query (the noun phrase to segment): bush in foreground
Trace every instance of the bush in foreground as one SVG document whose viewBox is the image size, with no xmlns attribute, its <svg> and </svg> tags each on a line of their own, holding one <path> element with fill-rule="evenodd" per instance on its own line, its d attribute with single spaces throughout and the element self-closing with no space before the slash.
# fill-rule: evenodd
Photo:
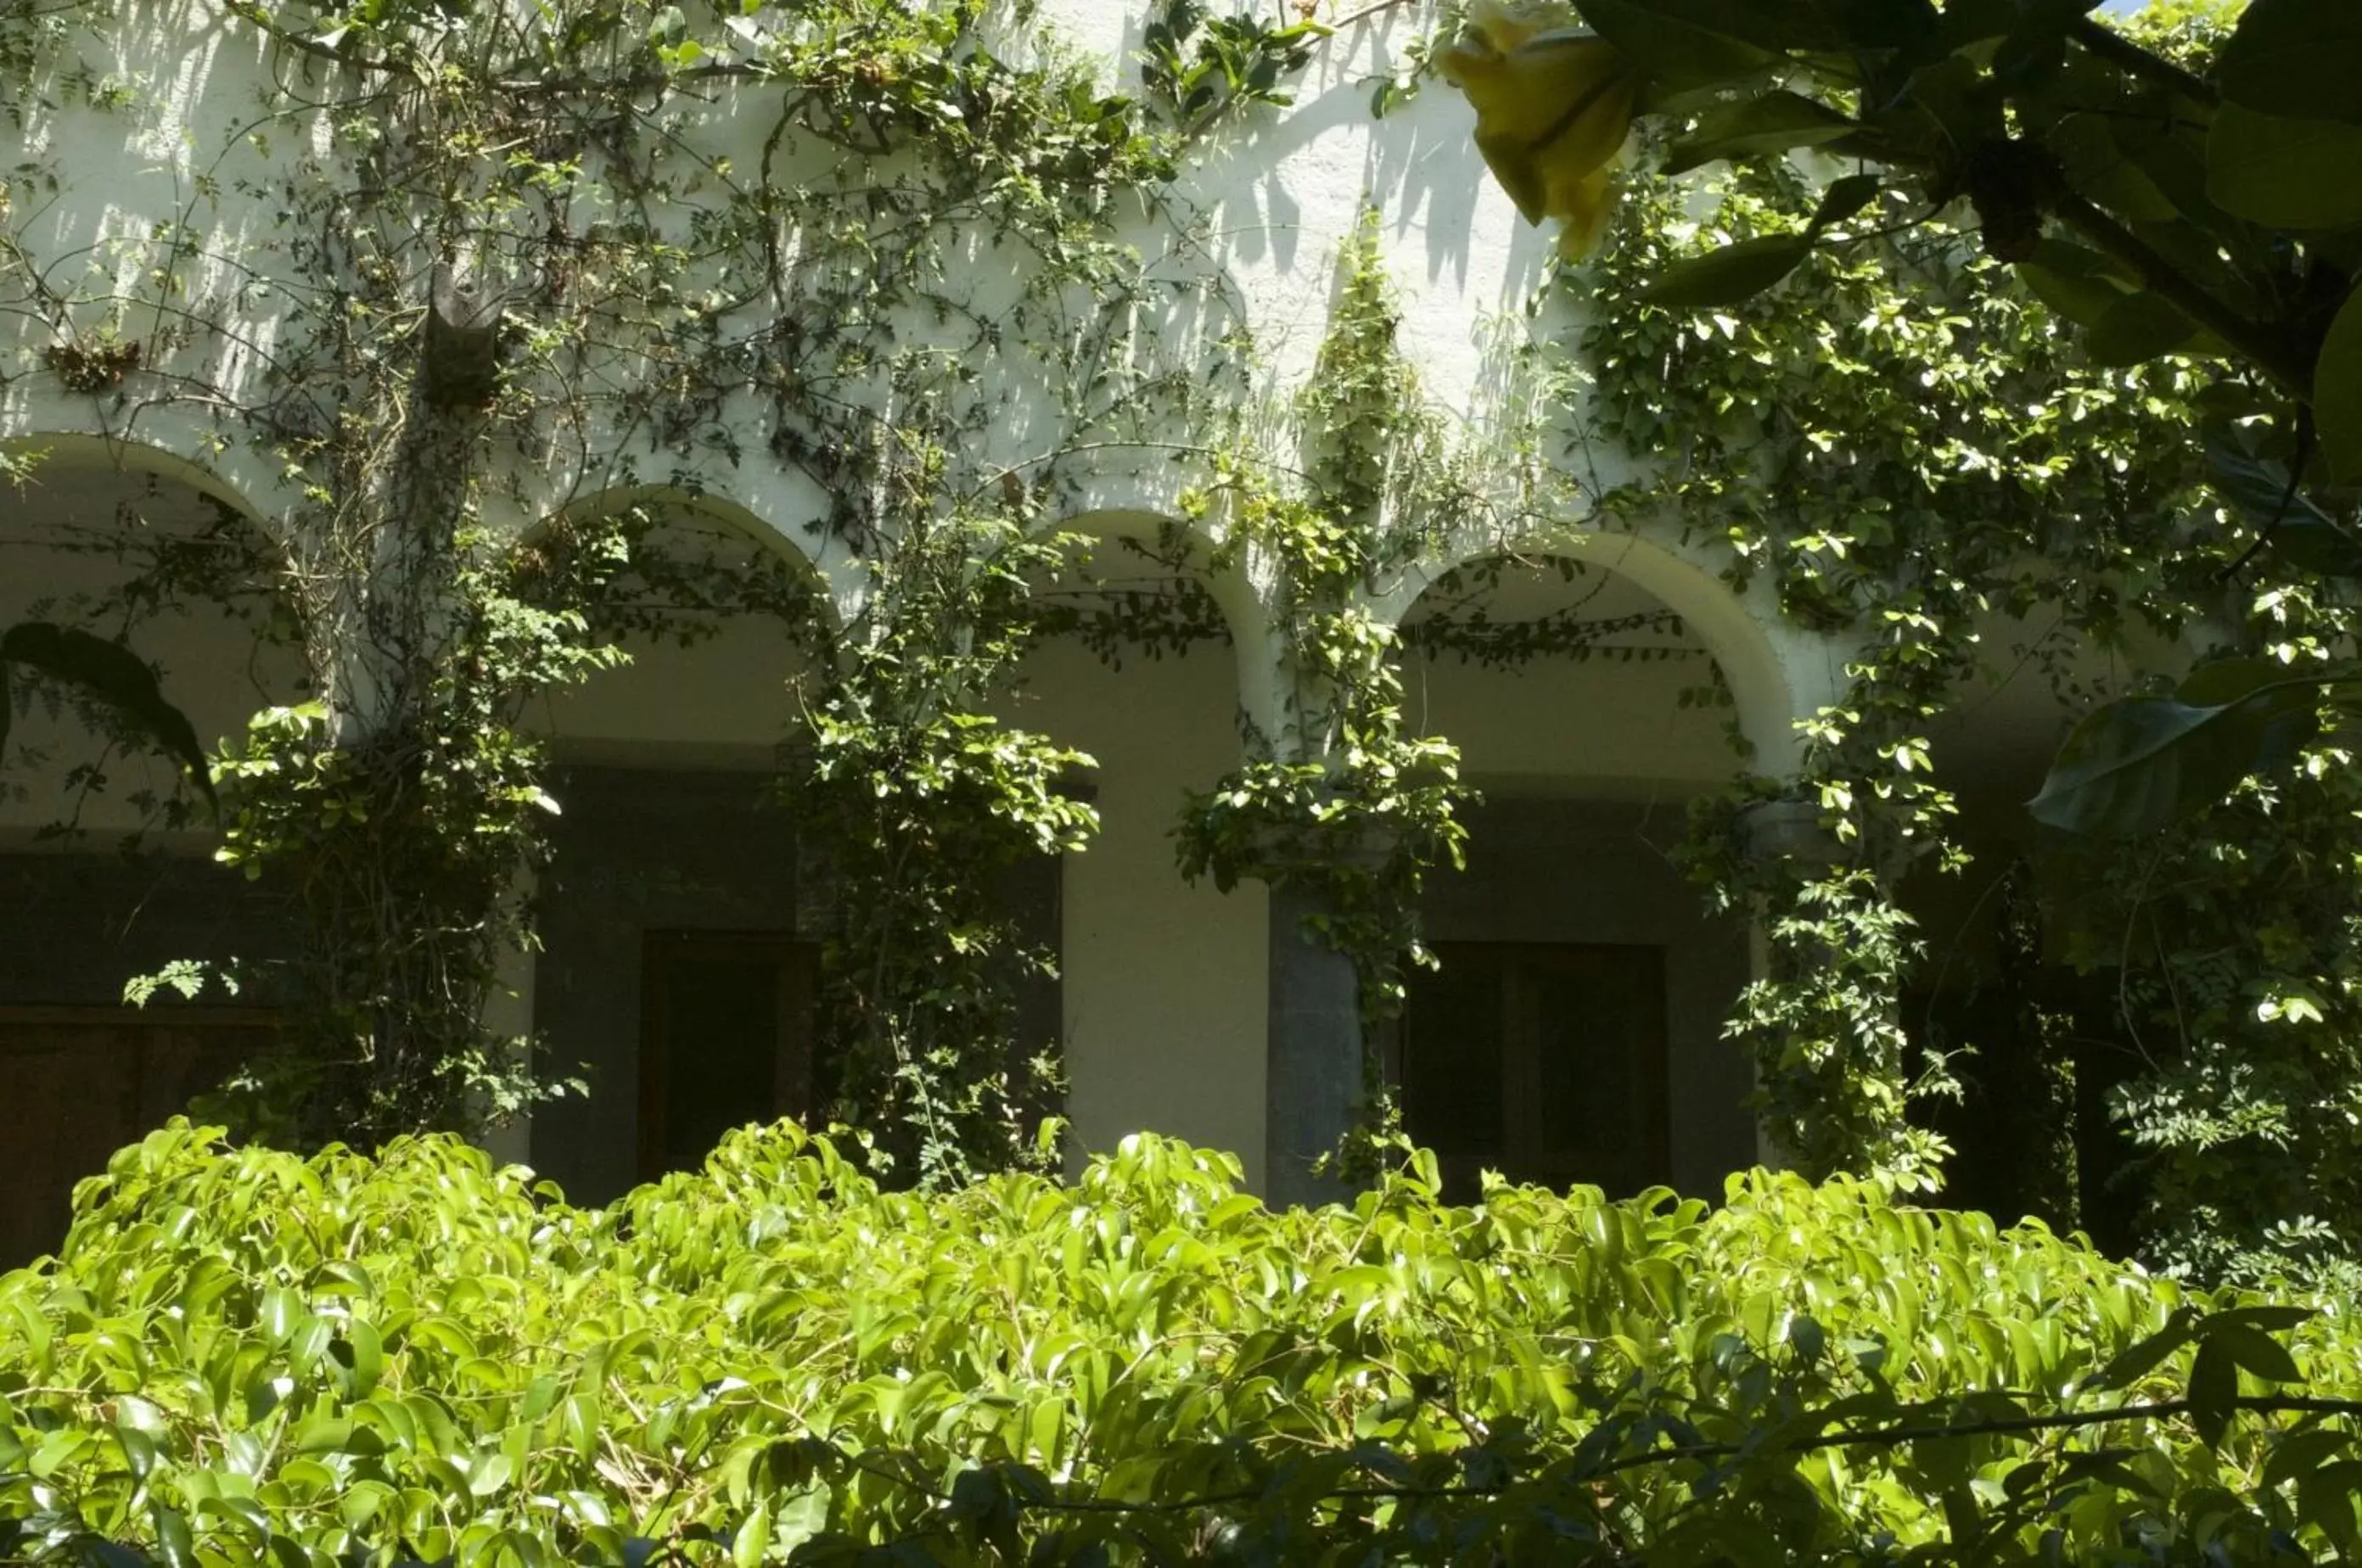
<svg viewBox="0 0 2362 1568">
<path fill-rule="evenodd" d="M 880 1192 L 822 1142 L 785 1125 L 733 1135 L 706 1167 L 587 1212 L 455 1140 L 402 1140 L 376 1157 L 231 1150 L 176 1123 L 84 1184 L 61 1258 L 0 1279 L 0 1559 L 202 1564 L 682 1563 L 1084 1563 L 1099 1562 L 1706 1563 L 2313 1561 L 2356 1550 L 2362 1344 L 2342 1306 L 2197 1297 L 2037 1228 L 1896 1206 L 1869 1186 L 1757 1174 L 1733 1179 L 1725 1205 L 1496 1188 L 1476 1208 L 1441 1206 L 1419 1160 L 1346 1210 L 1273 1214 L 1237 1190 L 1230 1159 L 1141 1137 L 1072 1184 L 1013 1175 L 937 1198 Z"/>
</svg>

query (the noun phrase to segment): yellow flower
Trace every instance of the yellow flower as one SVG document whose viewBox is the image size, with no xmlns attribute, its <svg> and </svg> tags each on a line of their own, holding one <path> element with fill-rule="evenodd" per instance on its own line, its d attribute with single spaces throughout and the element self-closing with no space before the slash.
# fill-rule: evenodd
<svg viewBox="0 0 2362 1568">
<path fill-rule="evenodd" d="M 1611 169 L 1629 132 L 1639 81 L 1629 62 L 1606 39 L 1556 24 L 1566 15 L 1562 5 L 1513 6 L 1501 0 L 1479 0 L 1470 8 L 1470 36 L 1438 58 L 1439 68 L 1476 109 L 1475 145 L 1529 225 L 1552 216 L 1562 222 L 1559 248 L 1571 258 L 1586 253 L 1595 245 L 1612 208 Z"/>
</svg>

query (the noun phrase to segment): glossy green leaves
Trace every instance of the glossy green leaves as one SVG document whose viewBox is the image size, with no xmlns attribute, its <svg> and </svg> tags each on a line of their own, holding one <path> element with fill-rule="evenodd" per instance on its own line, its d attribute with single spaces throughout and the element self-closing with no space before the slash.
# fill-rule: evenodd
<svg viewBox="0 0 2362 1568">
<path fill-rule="evenodd" d="M 2238 1562 L 2278 1534 L 2314 1550 L 2340 1540 L 2330 1499 L 2349 1447 L 2273 1397 L 2349 1386 L 2358 1365 L 2342 1315 L 2191 1295 L 2038 1229 L 1897 1205 L 1874 1186 L 1756 1174 L 1732 1179 L 1722 1204 L 1495 1187 L 1476 1209 L 1438 1203 L 1431 1160 L 1410 1162 L 1347 1210 L 1275 1214 L 1241 1192 L 1227 1157 L 1143 1136 L 1085 1168 L 1076 1183 L 1009 1175 L 929 1198 L 880 1191 L 826 1145 L 785 1126 L 733 1134 L 705 1167 L 584 1212 L 455 1140 L 400 1141 L 380 1159 L 229 1150 L 179 1124 L 121 1154 L 82 1197 L 61 1262 L 0 1278 L 0 1556 L 66 1565 L 449 1561 L 455 1568 L 887 1563 L 966 1568 L 1203 1561 L 1209 1538 L 1241 1563 L 1586 1562 L 1849 1563 L 1911 1539 L 1941 1561 L 2092 1560 L 2129 1531 L 2180 1563 L 2217 1542 Z"/>
<path fill-rule="evenodd" d="M 2309 673 L 2259 658 L 2209 665 L 2186 680 L 2173 697 L 2127 699 L 2101 707 L 2080 723 L 2057 757 L 2043 788 L 2028 807 L 2038 822 L 2070 833 L 2124 839 L 2145 834 L 2219 800 L 2244 778 L 2286 762 L 2313 729 L 2321 688 L 2336 672 Z"/>
<path fill-rule="evenodd" d="M 2362 484 L 2362 290 L 2356 290 L 2341 308 L 2327 333 L 2313 373 L 2313 412 L 2324 457 L 2332 476 L 2342 485 Z"/>
<path fill-rule="evenodd" d="M 2252 0 L 2217 64 L 2216 76 L 2225 99 L 2264 113 L 2362 123 L 2362 77 L 2352 67 L 2362 52 L 2362 9 L 2340 0 Z"/>
<path fill-rule="evenodd" d="M 2228 102 L 2216 112 L 2207 146 L 2207 197 L 2225 212 L 2259 226 L 2301 231 L 2345 228 L 2362 222 L 2362 125 L 2263 112 Z"/>
</svg>

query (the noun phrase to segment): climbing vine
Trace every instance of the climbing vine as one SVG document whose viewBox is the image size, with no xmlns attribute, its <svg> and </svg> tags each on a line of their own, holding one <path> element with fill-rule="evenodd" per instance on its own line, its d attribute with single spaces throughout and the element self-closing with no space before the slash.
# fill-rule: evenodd
<svg viewBox="0 0 2362 1568">
<path fill-rule="evenodd" d="M 1318 939 L 1354 960 L 1365 1031 L 1361 1131 L 1377 1135 L 1392 1127 L 1393 1110 L 1372 1027 L 1400 1009 L 1405 965 L 1432 961 L 1418 940 L 1418 894 L 1431 868 L 1460 864 L 1465 835 L 1457 750 L 1444 738 L 1413 734 L 1403 718 L 1398 636 L 1367 608 L 1373 589 L 1488 519 L 1492 500 L 1452 445 L 1396 344 L 1397 308 L 1377 252 L 1375 214 L 1369 214 L 1339 258 L 1342 282 L 1328 335 L 1293 411 L 1294 464 L 1225 464 L 1189 504 L 1202 512 L 1220 506 L 1228 554 L 1254 553 L 1275 578 L 1273 610 L 1283 663 L 1278 732 L 1253 736 L 1250 760 L 1210 790 L 1189 797 L 1178 839 L 1183 873 L 1227 889 L 1244 877 L 1310 891 Z"/>
<path fill-rule="evenodd" d="M 1091 758 L 988 714 L 1037 632 L 1029 610 L 1032 576 L 1063 566 L 1069 540 L 1029 535 L 1022 503 L 918 520 L 877 566 L 870 597 L 833 680 L 807 714 L 811 764 L 789 782 L 788 800 L 801 837 L 826 859 L 837 910 L 827 951 L 836 1116 L 871 1132 L 870 1148 L 905 1177 L 939 1188 L 1056 1155 L 1055 1146 L 1032 1141 L 1032 1124 L 1056 1109 L 1062 1079 L 1051 1040 L 1020 1039 L 1014 981 L 1055 973 L 1055 955 L 1024 940 L 998 891 L 1006 872 L 1027 860 L 1080 849 L 1098 824 L 1094 809 L 1069 788 Z"/>
<path fill-rule="evenodd" d="M 1802 226 L 1833 170 L 1782 160 L 1738 168 L 1707 187 L 1631 175 L 1619 230 L 1597 262 L 1559 276 L 1591 309 L 1560 347 L 1585 449 L 1642 457 L 1641 477 L 1601 495 L 1603 515 L 1667 518 L 1727 549 L 1734 583 L 1766 576 L 1789 618 L 1850 643 L 1844 696 L 1805 723 L 1802 773 L 1746 785 L 1700 815 L 1694 864 L 1726 905 L 1754 913 L 1771 942 L 1770 973 L 1748 992 L 1731 1028 L 1756 1048 L 1765 1107 L 1781 1145 L 1807 1169 L 1871 1168 L 1903 1185 L 1932 1184 L 1947 1151 L 1923 1102 L 1956 1093 L 1979 1042 L 1909 1027 L 1900 999 L 1925 969 L 1924 938 L 1904 910 L 1909 878 L 1967 864 L 1937 746 L 1943 717 L 1982 672 L 2014 662 L 2047 682 L 2064 705 L 2153 689 L 2188 659 L 2260 658 L 2285 671 L 2320 664 L 2351 630 L 2346 592 L 2256 546 L 2255 519 L 2225 488 L 2242 466 L 2202 463 L 2186 432 L 2242 396 L 2212 367 L 2171 358 L 2127 366 L 2058 330 L 2047 306 L 1948 232 L 1895 237 L 1904 212 L 1890 195 L 1839 221 L 1782 288 L 1726 307 L 1674 311 L 1650 302 L 1647 285 L 1679 257 Z M 2071 1014 L 2029 1003 L 2034 1042 L 1998 1055 L 2042 1080 L 2014 1102 L 2063 1115 L 2068 1034 L 2112 1041 L 2110 1114 L 2132 1135 L 2149 1255 L 2209 1277 L 2341 1266 L 2362 1215 L 2350 1186 L 2350 1006 L 2340 943 L 2362 892 L 2334 823 L 2349 823 L 2339 744 L 2326 739 L 2252 782 L 2230 802 L 2126 853 L 2075 863 L 2039 845 L 2042 947 L 2115 993 L 2095 1010 L 2092 985 L 2039 984 L 2079 999 Z M 1764 831 L 1802 810 L 1820 819 L 1816 843 Z M 2209 17 L 2182 38 L 2156 24 L 2168 46 L 2202 48 Z"/>
<path fill-rule="evenodd" d="M 305 1142 L 498 1118 L 553 1086 L 532 1055 L 481 1025 L 498 953 L 530 934 L 521 887 L 543 853 L 543 752 L 519 722 L 531 696 L 613 666 L 632 633 L 701 635 L 723 615 L 775 615 L 824 655 L 803 707 L 781 692 L 779 726 L 809 735 L 786 790 L 829 887 L 837 1102 L 924 1179 L 952 1179 L 1010 1157 L 990 1132 L 1041 1096 L 1002 1085 L 1008 968 L 1032 965 L 987 907 L 990 872 L 1015 853 L 1056 854 L 1088 828 L 1089 810 L 1054 789 L 1075 755 L 978 716 L 1028 634 L 1012 605 L 1043 549 L 1025 532 L 1065 490 L 1064 452 L 1087 435 L 1117 440 L 1199 386 L 1122 350 L 1143 295 L 1189 291 L 1115 238 L 1118 192 L 1156 193 L 1198 124 L 1108 93 L 991 5 L 854 0 L 700 16 L 594 1 L 523 14 L 439 5 L 229 7 L 273 51 L 274 108 L 238 128 L 197 184 L 200 203 L 231 187 L 279 214 L 275 230 L 228 254 L 194 221 L 161 225 L 126 276 L 95 270 L 71 293 L 23 276 L 11 305 L 50 324 L 45 367 L 68 389 L 100 400 L 184 396 L 218 412 L 224 442 L 255 444 L 302 492 L 271 552 L 234 586 L 153 562 L 136 578 L 149 593 L 275 590 L 315 701 L 264 713 L 220 766 L 232 812 L 221 857 L 293 897 L 304 926 L 289 1049 L 244 1076 L 248 1129 Z M 684 455 L 735 464 L 750 422 L 811 501 L 807 534 L 853 548 L 872 566 L 852 617 L 826 629 L 816 595 L 732 590 L 648 547 L 646 525 L 579 520 L 524 534 L 555 470 L 582 497 L 676 480 Z M 73 74 L 79 17 L 41 27 L 51 76 Z M 1021 411 L 1039 456 L 1014 467 L 990 440 Z M 739 123 L 734 154 L 695 134 L 720 93 Z M 942 951 L 896 946 L 922 927 L 944 938 Z M 205 355 L 245 344 L 242 374 Z"/>
<path fill-rule="evenodd" d="M 2175 630 L 2206 591 L 2205 567 L 2182 542 L 2196 499 L 2194 474 L 2158 453 L 2158 424 L 2187 408 L 2196 379 L 2181 364 L 2124 371 L 2087 366 L 1990 267 L 1938 238 L 1897 258 L 1875 202 L 1787 292 L 1702 316 L 1654 307 L 1640 298 L 1651 271 L 1692 248 L 1780 229 L 1811 213 L 1818 192 L 1801 171 L 1776 165 L 1732 175 L 1705 222 L 1688 221 L 1669 184 L 1637 189 L 1621 234 L 1584 282 L 1611 307 L 1573 348 L 1591 382 L 1588 439 L 1654 458 L 1649 476 L 1602 499 L 1608 513 L 1665 508 L 1728 546 L 1734 581 L 1768 573 L 1786 615 L 1853 643 L 1843 697 L 1803 725 L 1803 773 L 1772 790 L 1753 784 L 1701 817 L 1696 865 L 1725 904 L 1757 916 L 1772 942 L 1771 973 L 1747 992 L 1732 1030 L 1756 1047 L 1765 1107 L 1781 1145 L 1808 1169 L 1873 1168 L 1907 1186 L 1932 1185 L 1947 1150 L 1910 1102 L 1959 1092 L 1953 1062 L 1906 1033 L 1899 1001 L 1924 948 L 1897 891 L 1915 866 L 1962 867 L 1951 826 L 1959 805 L 1936 771 L 1930 726 L 1980 664 L 1982 634 L 2001 617 L 2047 627 L 2025 657 L 2070 680 L 2077 649 L 2120 647 L 2134 630 Z M 1827 844 L 1805 855 L 1759 852 L 1749 829 L 1767 792 L 1800 801 L 1819 816 Z"/>
</svg>

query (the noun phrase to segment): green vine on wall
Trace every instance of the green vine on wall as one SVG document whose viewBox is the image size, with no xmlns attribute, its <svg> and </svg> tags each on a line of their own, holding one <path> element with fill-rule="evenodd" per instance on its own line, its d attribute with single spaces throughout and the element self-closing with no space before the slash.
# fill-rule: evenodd
<svg viewBox="0 0 2362 1568">
<path fill-rule="evenodd" d="M 1871 1168 L 1910 1186 L 1932 1180 L 1944 1150 L 1913 1102 L 1950 1093 L 1974 1036 L 1937 1040 L 1906 1028 L 1898 1002 L 1925 969 L 1923 941 L 1903 909 L 1906 880 L 1961 862 L 1956 802 L 1937 768 L 1937 726 L 1983 671 L 2015 663 L 2069 708 L 2175 674 L 2182 658 L 2257 657 L 2291 672 L 2323 663 L 2352 631 L 2350 596 L 2255 551 L 2254 514 L 2205 471 L 2183 437 L 2211 409 L 2236 417 L 2240 389 L 2183 359 L 2122 367 L 2083 347 L 1959 236 L 1920 229 L 1898 240 L 1899 198 L 1886 195 L 1835 226 L 1784 285 L 1740 303 L 1672 313 L 1648 302 L 1644 290 L 1676 258 L 1728 242 L 1797 230 L 1829 173 L 1778 159 L 1738 169 L 1709 192 L 1637 178 L 1617 238 L 1598 264 L 1559 276 L 1591 313 L 1563 345 L 1559 372 L 1583 402 L 1585 442 L 1641 459 L 1640 477 L 1601 499 L 1604 513 L 1665 519 L 1729 548 L 1735 583 L 1765 575 L 1792 620 L 1853 642 L 1843 697 L 1806 723 L 1802 773 L 1746 785 L 1700 815 L 1696 864 L 1727 906 L 1753 912 L 1772 942 L 1770 976 L 1748 992 L 1733 1027 L 1756 1048 L 1774 1135 L 1807 1169 Z M 2044 951 L 2089 977 L 2058 994 L 2114 996 L 2073 1020 L 2122 1062 L 2110 1110 L 2134 1140 L 2150 1257 L 2211 1277 L 2342 1266 L 2358 1222 L 2345 1119 L 2356 1025 L 2338 944 L 2362 898 L 2350 857 L 2331 847 L 2346 815 L 2341 741 L 2327 738 L 2223 806 L 2130 851 L 2047 874 L 2038 883 Z M 2036 1007 L 2029 1039 L 1995 1056 L 2042 1079 L 2014 1103 L 2060 1115 L 2063 1025 Z M 1820 819 L 1825 841 L 1804 856 L 1763 854 L 1755 798 L 1796 800 Z M 2151 43 L 2199 60 L 2220 19 L 2201 14 L 2147 23 Z M 2012 627 L 2025 647 L 1993 645 Z"/>
<path fill-rule="evenodd" d="M 829 967 L 844 1109 L 929 1181 L 1010 1161 L 1015 1116 L 1043 1106 L 1007 1032 L 1010 976 L 1037 965 L 987 904 L 994 867 L 1073 846 L 1091 818 L 1058 788 L 1077 755 L 977 718 L 1028 635 L 1018 587 L 1043 550 L 1023 535 L 1064 493 L 1063 452 L 1087 436 L 1116 440 L 1201 397 L 1197 367 L 1141 367 L 1124 347 L 1147 298 L 1181 302 L 1220 282 L 1153 276 L 1112 231 L 1119 213 L 1159 214 L 1184 136 L 973 0 L 921 8 L 869 0 L 695 15 L 595 0 L 526 12 L 373 2 L 231 10 L 271 46 L 275 102 L 203 166 L 196 202 L 235 192 L 279 218 L 248 254 L 215 254 L 198 223 L 160 224 L 131 266 L 59 289 L 19 267 L 8 304 L 54 323 L 53 373 L 101 400 L 226 341 L 248 345 L 259 374 L 234 385 L 177 382 L 304 488 L 304 505 L 237 584 L 142 569 L 151 591 L 277 592 L 317 705 L 267 712 L 222 763 L 236 814 L 225 855 L 301 906 L 305 971 L 288 1052 L 248 1075 L 248 1127 L 302 1140 L 481 1122 L 541 1092 L 535 1066 L 481 1024 L 498 952 L 530 937 L 517 887 L 540 859 L 544 757 L 517 722 L 531 695 L 611 666 L 632 635 L 701 636 L 726 615 L 763 614 L 811 633 L 818 602 L 772 581 L 750 597 L 645 547 L 646 523 L 560 523 L 516 545 L 483 522 L 494 510 L 547 507 L 537 474 L 569 467 L 579 491 L 670 483 L 674 454 L 734 460 L 750 399 L 776 458 L 829 501 L 810 536 L 854 548 L 874 567 L 866 610 L 837 631 L 807 709 L 780 693 L 780 727 L 810 740 L 788 792 L 818 860 L 837 865 Z M 695 150 L 715 92 L 765 120 L 754 160 Z M 43 29 L 45 71 L 64 80 L 91 14 Z M 1041 455 L 1018 472 L 994 441 L 1021 402 Z M 1013 264 L 1014 296 L 998 297 L 972 261 L 988 247 Z M 267 344 L 248 328 L 254 314 L 279 318 Z"/>
<path fill-rule="evenodd" d="M 1276 467 L 1229 462 L 1189 504 L 1204 512 L 1221 508 L 1226 557 L 1255 553 L 1275 574 L 1274 618 L 1285 666 L 1281 733 L 1255 738 L 1260 752 L 1210 790 L 1189 796 L 1178 839 L 1183 874 L 1228 889 L 1247 877 L 1313 892 L 1315 938 L 1355 961 L 1366 1030 L 1400 1010 L 1406 965 L 1432 962 L 1418 940 L 1418 898 L 1429 870 L 1461 863 L 1466 830 L 1456 815 L 1470 796 L 1460 782 L 1458 751 L 1445 739 L 1411 734 L 1403 717 L 1398 636 L 1367 609 L 1366 594 L 1467 525 L 1485 503 L 1454 456 L 1396 342 L 1398 312 L 1377 250 L 1375 213 L 1368 214 L 1340 258 L 1341 284 L 1330 331 L 1295 409 L 1302 492 L 1281 493 L 1268 477 Z M 1363 1132 L 1375 1135 L 1392 1125 L 1391 1098 L 1373 1036 L 1365 1046 Z"/>
<path fill-rule="evenodd" d="M 1094 809 L 1069 787 L 1093 759 L 987 713 L 1037 635 L 1030 600 L 1033 576 L 1060 569 L 1074 541 L 1028 532 L 1029 510 L 961 511 L 917 522 L 873 568 L 872 594 L 829 684 L 806 712 L 811 762 L 789 781 L 787 798 L 801 840 L 826 861 L 837 911 L 823 958 L 835 1061 L 833 1115 L 869 1133 L 871 1152 L 928 1188 L 962 1185 L 978 1174 L 1055 1157 L 1055 1146 L 1032 1137 L 1033 1124 L 1056 1109 L 1064 1079 L 1050 1040 L 1021 1040 L 1013 984 L 1055 974 L 1055 955 L 1026 942 L 999 892 L 1007 872 L 1029 860 L 1081 850 L 1098 823 Z"/>
</svg>

